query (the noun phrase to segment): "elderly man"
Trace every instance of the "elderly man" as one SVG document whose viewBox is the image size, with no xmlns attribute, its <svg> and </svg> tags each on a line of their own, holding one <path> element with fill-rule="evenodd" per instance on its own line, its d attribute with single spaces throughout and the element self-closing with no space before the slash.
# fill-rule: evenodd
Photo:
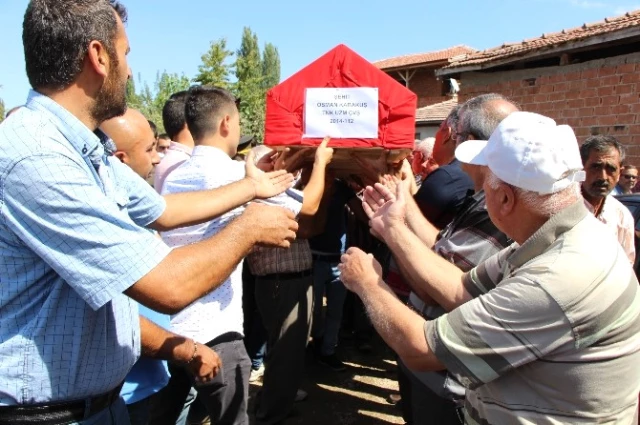
<svg viewBox="0 0 640 425">
<path fill-rule="evenodd" d="M 411 169 L 416 178 L 420 185 L 424 179 L 439 166 L 433 157 L 433 152 L 436 138 L 431 137 L 421 140 L 416 141 L 411 158 Z"/>
<path fill-rule="evenodd" d="M 0 293 L 0 423 L 128 423 L 126 408 L 119 397 L 121 384 L 141 352 L 137 302 L 165 314 L 179 311 L 223 282 L 237 264 L 258 242 L 287 247 L 295 236 L 297 225 L 292 214 L 281 208 L 254 205 L 221 232 L 206 241 L 171 250 L 145 228 L 164 230 L 206 221 L 257 196 L 267 198 L 291 185 L 292 176 L 249 172 L 246 179 L 219 189 L 162 197 L 116 157 L 107 155 L 112 143 L 98 128 L 103 122 L 126 112 L 126 83 L 130 75 L 126 55 L 130 49 L 123 22 L 127 12 L 118 2 L 105 0 L 31 0 L 24 16 L 23 35 L 27 76 L 33 88 L 26 103 L 0 127 L 0 193 L 0 273 L 3 289 Z M 185 363 L 208 369 L 203 382 L 214 378 L 212 364 L 200 364 L 198 344 L 189 339 Z M 178 347 L 173 344 L 142 348 L 151 351 L 170 351 Z"/>
<path fill-rule="evenodd" d="M 462 207 L 454 217 L 451 223 L 441 232 L 423 216 L 414 201 L 407 196 L 407 222 L 424 247 L 433 251 L 466 272 L 510 244 L 509 238 L 492 223 L 487 213 L 483 188 L 484 176 L 477 171 L 478 167 L 462 163 L 461 167 L 472 179 L 476 193 L 468 195 Z M 422 372 L 409 370 L 403 362 L 399 360 L 400 372 L 400 389 L 403 400 L 402 405 L 406 422 L 412 423 L 442 425 L 459 424 L 458 409 L 464 398 L 464 387 L 451 375 L 444 371 Z M 461 106 L 456 131 L 456 141 L 458 145 L 472 139 L 486 140 L 505 117 L 519 109 L 501 95 L 492 93 L 474 97 Z M 398 259 L 404 276 L 413 288 L 408 301 L 411 308 L 428 320 L 435 319 L 449 310 L 439 305 L 419 287 L 424 278 L 413 264 L 401 261 L 412 254 L 406 251 L 409 245 L 401 244 L 393 252 L 394 258 Z M 386 282 L 397 293 L 391 266 L 397 262 L 392 261 Z"/>
<path fill-rule="evenodd" d="M 628 209 L 610 194 L 620 177 L 621 165 L 625 158 L 625 149 L 614 136 L 595 135 L 588 138 L 580 148 L 581 159 L 586 173 L 586 178 L 582 185 L 582 193 L 587 207 L 595 216 L 599 220 L 607 226 L 611 233 L 615 235 L 625 251 L 632 265 L 635 259 L 634 219 Z"/>
<path fill-rule="evenodd" d="M 466 273 L 435 255 L 425 258 L 420 252 L 406 261 L 417 262 L 426 278 L 422 286 L 440 304 L 451 311 L 433 321 L 426 321 L 399 302 L 381 279 L 379 265 L 367 254 L 354 248 L 343 256 L 342 275 L 346 285 L 362 298 L 379 333 L 411 368 L 426 370 L 448 369 L 467 388 L 464 412 L 465 423 L 524 424 L 631 423 L 637 407 L 637 395 L 640 388 L 640 348 L 637 343 L 637 333 L 640 326 L 640 295 L 637 280 L 619 244 L 585 207 L 580 195 L 578 181 L 584 178 L 575 136 L 568 126 L 559 126 L 551 119 L 533 113 L 515 112 L 503 120 L 488 141 L 468 141 L 457 148 L 456 157 L 463 162 L 483 168 L 487 210 L 492 222 L 516 242 Z M 382 198 L 365 206 L 371 219 L 372 229 L 392 245 L 406 238 L 404 190 L 400 187 L 394 195 L 380 187 Z"/>
</svg>

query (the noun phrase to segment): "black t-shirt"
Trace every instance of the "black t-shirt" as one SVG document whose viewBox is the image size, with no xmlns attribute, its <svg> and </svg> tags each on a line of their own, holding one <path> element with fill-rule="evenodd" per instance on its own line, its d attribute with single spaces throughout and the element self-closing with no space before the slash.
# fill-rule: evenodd
<svg viewBox="0 0 640 425">
<path fill-rule="evenodd" d="M 435 226 L 440 229 L 444 228 L 454 217 L 464 202 L 468 193 L 473 191 L 473 183 L 471 179 L 460 167 L 459 161 L 455 160 L 450 164 L 440 167 L 430 174 L 425 179 L 414 197 L 424 216 Z"/>
</svg>

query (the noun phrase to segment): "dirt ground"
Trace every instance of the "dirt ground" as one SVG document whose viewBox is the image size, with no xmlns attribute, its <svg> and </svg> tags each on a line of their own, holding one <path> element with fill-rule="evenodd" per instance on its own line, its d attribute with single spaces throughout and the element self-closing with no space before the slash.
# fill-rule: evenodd
<svg viewBox="0 0 640 425">
<path fill-rule="evenodd" d="M 309 396 L 305 401 L 296 403 L 293 415 L 285 421 L 286 425 L 321 425 L 404 424 L 399 406 L 390 405 L 387 401 L 389 395 L 398 391 L 394 354 L 376 335 L 371 342 L 373 349 L 370 353 L 363 353 L 357 350 L 354 342 L 346 337 L 342 338 L 338 353 L 347 366 L 347 372 L 335 372 L 325 366 L 318 364 L 314 359 L 311 350 L 307 350 L 307 374 L 301 388 L 308 392 Z M 261 383 L 251 384 L 251 397 L 249 411 L 253 411 L 253 396 L 259 390 Z"/>
</svg>

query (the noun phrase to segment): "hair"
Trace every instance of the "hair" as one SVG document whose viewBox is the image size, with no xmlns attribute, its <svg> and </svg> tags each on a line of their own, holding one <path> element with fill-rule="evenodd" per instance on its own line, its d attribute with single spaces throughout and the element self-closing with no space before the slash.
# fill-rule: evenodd
<svg viewBox="0 0 640 425">
<path fill-rule="evenodd" d="M 435 143 L 435 137 L 428 137 L 424 139 L 417 142 L 413 150 L 420 153 L 425 160 L 431 158 L 433 154 L 433 151 Z"/>
<path fill-rule="evenodd" d="M 158 130 L 156 125 L 153 121 L 149 120 L 147 120 L 153 132 L 155 140 L 156 139 L 158 138 Z"/>
<path fill-rule="evenodd" d="M 167 140 L 171 140 L 170 136 L 166 133 L 163 133 L 159 135 L 158 138 L 159 139 Z"/>
<path fill-rule="evenodd" d="M 454 133 L 458 125 L 459 117 L 460 117 L 459 113 L 461 108 L 460 105 L 457 105 L 452 108 L 447 117 L 444 121 L 445 125 L 452 129 Z"/>
<path fill-rule="evenodd" d="M 581 184 L 578 182 L 573 182 L 566 188 L 557 192 L 549 194 L 542 194 L 516 187 L 503 181 L 498 177 L 489 169 L 485 176 L 485 181 L 488 186 L 495 190 L 502 184 L 506 185 L 512 188 L 517 198 L 525 204 L 529 210 L 535 211 L 538 214 L 548 218 L 556 214 L 563 209 L 571 205 L 582 198 L 581 191 Z"/>
<path fill-rule="evenodd" d="M 70 86 L 80 73 L 91 41 L 96 40 L 103 44 L 111 60 L 118 63 L 114 42 L 117 31 L 117 14 L 124 24 L 127 19 L 126 7 L 114 0 L 31 0 L 25 13 L 23 24 L 23 42 L 27 75 L 31 86 L 35 89 L 61 90 Z"/>
<path fill-rule="evenodd" d="M 580 147 L 580 153 L 583 165 L 586 163 L 592 151 L 601 152 L 599 153 L 607 152 L 611 149 L 616 149 L 620 155 L 620 160 L 621 164 L 625 160 L 626 152 L 624 147 L 614 136 L 600 135 L 595 135 L 587 138 L 584 143 Z"/>
<path fill-rule="evenodd" d="M 189 94 L 185 106 L 185 114 L 187 125 L 196 143 L 208 135 L 213 135 L 217 133 L 219 123 L 225 114 L 237 113 L 234 96 L 228 91 L 219 87 L 205 86 L 194 86 L 189 90 Z"/>
<path fill-rule="evenodd" d="M 166 132 L 171 140 L 175 140 L 177 135 L 184 127 L 186 123 L 185 116 L 185 105 L 188 95 L 188 91 L 185 90 L 172 94 L 165 104 L 162 111 L 163 126 L 164 126 Z"/>
<path fill-rule="evenodd" d="M 504 101 L 513 104 L 516 109 L 518 109 L 516 105 L 501 94 L 492 93 L 477 96 L 470 99 L 461 106 L 459 113 L 458 136 L 465 140 L 472 136 L 478 140 L 488 140 L 493 132 L 504 118 L 509 114 L 500 108 L 496 108 L 491 105 L 494 101 Z"/>
<path fill-rule="evenodd" d="M 635 165 L 627 164 L 628 165 L 623 165 L 622 168 L 624 170 L 629 170 L 633 169 L 634 170 L 638 170 L 638 169 Z"/>
</svg>

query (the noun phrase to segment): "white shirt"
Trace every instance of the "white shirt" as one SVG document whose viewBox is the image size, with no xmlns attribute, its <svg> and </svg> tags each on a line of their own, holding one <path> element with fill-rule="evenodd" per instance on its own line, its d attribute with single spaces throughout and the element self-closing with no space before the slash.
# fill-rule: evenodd
<svg viewBox="0 0 640 425">
<path fill-rule="evenodd" d="M 243 333 L 242 284 L 242 262 L 232 272 L 228 279 L 214 291 L 194 302 L 179 313 L 171 317 L 171 331 L 189 337 L 200 343 L 205 344 L 224 333 L 231 332 Z M 212 189 L 240 180 L 245 176 L 244 162 L 239 162 L 232 159 L 224 152 L 218 148 L 206 146 L 195 146 L 191 158 L 168 175 L 162 187 L 163 194 Z M 176 229 L 161 233 L 163 240 L 171 247 L 183 246 L 210 238 L 221 230 L 232 220 L 243 212 L 244 205 L 226 213 L 211 221 L 197 225 Z M 180 281 L 174 283 L 180 286 Z M 212 267 L 217 266 L 213 262 Z"/>
<path fill-rule="evenodd" d="M 633 217 L 627 207 L 625 206 L 613 196 L 607 195 L 600 213 L 596 218 L 608 227 L 613 235 L 618 239 L 632 265 L 634 264 L 635 258 L 635 226 Z M 585 199 L 584 203 L 591 213 L 595 213 L 594 207 Z"/>
</svg>

